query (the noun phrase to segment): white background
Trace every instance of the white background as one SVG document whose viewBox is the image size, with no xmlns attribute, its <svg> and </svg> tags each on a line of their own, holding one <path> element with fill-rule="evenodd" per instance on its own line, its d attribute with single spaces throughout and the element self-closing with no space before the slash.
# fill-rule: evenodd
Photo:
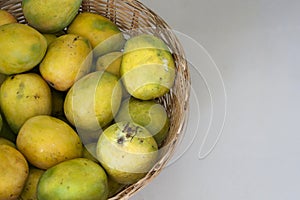
<svg viewBox="0 0 300 200">
<path fill-rule="evenodd" d="M 132 199 L 137 200 L 161 200 L 165 199 L 180 200 L 186 199 L 213 200 L 291 200 L 300 199 L 300 105 L 300 0 L 174 0 L 170 1 L 148 0 L 142 0 L 142 2 L 153 10 L 164 19 L 174 29 L 190 36 L 203 46 L 209 53 L 220 70 L 226 89 L 227 99 L 227 112 L 225 125 L 218 143 L 212 152 L 203 159 L 199 159 L 199 152 L 203 137 L 201 126 L 207 123 L 205 105 L 210 106 L 206 101 L 205 93 L 201 91 L 202 86 L 195 87 L 195 98 L 198 103 L 192 99 L 190 119 L 186 134 L 188 139 L 195 137 L 192 144 L 183 142 L 184 148 L 189 147 L 187 151 L 166 168 L 162 172 L 159 176 Z M 203 116 L 200 121 L 196 120 L 199 115 Z M 209 80 L 216 77 L 204 77 Z M 201 66 L 194 66 L 201 71 Z M 201 112 L 197 113 L 199 106 Z"/>
</svg>

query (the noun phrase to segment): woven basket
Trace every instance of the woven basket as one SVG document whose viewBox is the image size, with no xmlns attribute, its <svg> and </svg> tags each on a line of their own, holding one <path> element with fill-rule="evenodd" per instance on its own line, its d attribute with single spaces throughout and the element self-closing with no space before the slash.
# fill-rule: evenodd
<svg viewBox="0 0 300 200">
<path fill-rule="evenodd" d="M 190 76 L 189 71 L 182 47 L 178 40 L 170 28 L 164 20 L 144 5 L 136 0 L 83 0 L 82 4 L 79 11 L 98 13 L 108 18 L 112 21 L 125 33 L 135 34 L 144 33 L 150 33 L 162 39 L 168 46 L 174 58 L 176 66 L 176 77 L 174 86 L 171 88 L 170 92 L 158 100 L 166 109 L 171 121 L 168 138 L 164 142 L 163 147 L 160 148 L 161 157 L 154 167 L 149 171 L 145 177 L 136 183 L 126 187 L 120 192 L 109 200 L 123 199 L 127 199 L 133 195 L 158 175 L 163 168 L 174 153 L 176 146 L 183 135 L 187 120 L 189 104 L 190 84 Z M 9 12 L 15 16 L 20 23 L 27 23 L 22 12 L 21 4 L 21 0 L 0 0 L 0 8 Z"/>
</svg>

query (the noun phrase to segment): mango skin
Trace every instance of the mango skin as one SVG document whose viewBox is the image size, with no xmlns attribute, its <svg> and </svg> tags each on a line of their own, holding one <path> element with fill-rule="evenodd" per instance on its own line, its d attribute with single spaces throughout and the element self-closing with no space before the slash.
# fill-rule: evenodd
<svg viewBox="0 0 300 200">
<path fill-rule="evenodd" d="M 40 178 L 45 171 L 37 168 L 31 167 L 30 166 L 29 173 L 29 174 L 25 184 L 22 192 L 20 195 L 20 200 L 37 200 L 37 186 Z"/>
<path fill-rule="evenodd" d="M 18 198 L 22 191 L 29 173 L 29 169 L 28 164 L 26 160 L 22 154 L 16 149 L 13 147 L 3 144 L 1 145 L 0 146 L 0 177 L 1 177 L 0 182 L 0 199 L 10 200 L 14 200 Z"/>
<path fill-rule="evenodd" d="M 118 110 L 121 103 L 122 95 L 122 90 L 121 86 L 117 77 L 107 72 L 99 71 L 88 74 L 74 84 L 68 92 L 64 104 L 64 111 L 67 118 L 69 122 L 73 125 L 79 130 L 84 129 L 82 130 L 94 131 L 100 130 L 110 123 L 112 121 L 115 114 Z M 81 135 L 81 130 L 77 132 Z M 83 131 L 82 134 L 86 134 Z"/>
<path fill-rule="evenodd" d="M 121 105 L 118 113 L 115 119 L 116 122 L 125 121 L 130 121 L 139 124 L 147 129 L 153 136 L 159 146 L 161 146 L 163 140 L 167 137 L 170 123 L 170 121 L 167 115 L 166 111 L 163 106 L 156 102 L 152 100 L 145 101 L 137 99 L 131 97 L 124 100 Z"/>
<path fill-rule="evenodd" d="M 68 28 L 67 31 L 69 33 L 77 34 L 89 39 L 94 49 L 95 56 L 100 56 L 110 52 L 117 51 L 121 50 L 123 48 L 125 41 L 124 37 L 120 30 L 118 29 L 117 25 L 112 22 L 107 18 L 98 14 L 94 13 L 85 12 L 77 15 Z"/>
<path fill-rule="evenodd" d="M 61 91 L 65 91 L 69 89 L 74 83 L 76 81 L 85 75 L 90 71 L 93 57 L 92 48 L 88 39 L 82 37 L 77 35 L 71 34 L 66 34 L 55 39 L 49 46 L 46 54 L 44 58 L 40 64 L 39 69 L 42 76 L 49 84 L 51 86 L 57 90 Z"/>
<path fill-rule="evenodd" d="M 16 140 L 17 147 L 31 164 L 36 167 L 42 169 L 47 169 L 61 162 L 75 158 L 81 157 L 83 149 L 81 141 L 79 137 L 75 131 L 67 124 L 61 120 L 50 116 L 43 115 L 39 115 L 31 118 L 26 121 L 20 130 Z"/>
<path fill-rule="evenodd" d="M 123 184 L 131 184 L 139 180 L 146 175 L 146 174 L 151 168 L 155 164 L 158 154 L 158 150 L 157 143 L 147 129 L 137 124 L 130 122 L 125 121 L 116 123 L 107 128 L 100 136 L 97 144 L 97 148 L 96 152 L 97 158 L 108 174 L 110 178 L 118 183 Z"/>
<path fill-rule="evenodd" d="M 17 23 L 17 21 L 15 17 L 11 14 L 8 12 L 4 10 L 1 10 L 0 8 L 0 26 L 6 24 L 13 23 Z"/>
<path fill-rule="evenodd" d="M 30 70 L 40 63 L 44 56 L 46 52 L 47 48 L 47 42 L 44 36 L 40 33 L 34 29 L 26 25 L 17 23 L 13 23 L 0 26 L 0 73 L 6 74 L 8 75 L 20 73 Z"/>
<path fill-rule="evenodd" d="M 50 89 L 46 82 L 38 74 L 30 73 L 20 74 L 9 76 L 1 86 L 0 91 L 0 104 L 4 115 L 9 125 L 13 132 L 17 134 L 19 130 L 26 120 L 34 116 L 39 115 L 50 115 L 52 107 L 51 100 L 51 94 Z"/>
<path fill-rule="evenodd" d="M 38 30 L 43 33 L 55 33 L 60 31 L 67 27 L 75 17 L 82 2 L 82 0 L 46 0 L 48 1 L 40 0 L 22 0 L 22 7 L 24 15 L 29 24 Z"/>
<path fill-rule="evenodd" d="M 124 48 L 124 52 L 120 70 L 122 81 L 125 87 L 130 94 L 136 98 L 143 100 L 149 100 L 157 98 L 162 96 L 167 93 L 174 84 L 175 76 L 175 65 L 174 60 L 171 54 L 166 45 L 161 39 L 151 35 L 144 34 L 137 36 L 133 37 L 127 41 Z"/>
<path fill-rule="evenodd" d="M 49 169 L 41 176 L 38 186 L 37 193 L 38 199 L 45 200 L 51 200 L 56 199 L 61 200 L 65 199 L 80 200 L 84 199 L 93 200 L 106 200 L 108 196 L 108 189 L 107 176 L 105 172 L 101 166 L 90 160 L 85 158 L 78 158 L 66 161 L 65 161 Z"/>
</svg>

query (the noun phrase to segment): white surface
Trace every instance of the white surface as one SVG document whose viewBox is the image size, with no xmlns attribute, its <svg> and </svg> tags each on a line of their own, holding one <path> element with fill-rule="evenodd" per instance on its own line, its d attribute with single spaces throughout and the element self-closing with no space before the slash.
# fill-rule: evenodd
<svg viewBox="0 0 300 200">
<path fill-rule="evenodd" d="M 145 4 L 166 20 L 174 29 L 188 35 L 204 46 L 212 57 L 219 69 L 225 84 L 227 97 L 227 112 L 224 130 L 217 145 L 208 157 L 199 160 L 199 152 L 203 139 L 203 134 L 209 120 L 210 106 L 203 82 L 193 76 L 200 85 L 196 87 L 191 103 L 192 111 L 187 132 L 187 138 L 195 139 L 191 145 L 189 141 L 184 141 L 182 149 L 189 147 L 187 151 L 170 165 L 150 184 L 132 199 L 139 200 L 160 200 L 165 199 L 180 200 L 184 199 L 223 200 L 295 200 L 300 198 L 300 130 L 299 126 L 300 100 L 300 1 L 296 0 L 191 0 L 153 1 L 143 0 Z M 215 76 L 208 76 L 204 78 L 209 81 L 214 80 Z M 201 72 L 203 66 L 194 65 Z M 219 90 L 221 98 L 223 92 Z M 214 98 L 218 97 L 217 93 Z"/>
</svg>

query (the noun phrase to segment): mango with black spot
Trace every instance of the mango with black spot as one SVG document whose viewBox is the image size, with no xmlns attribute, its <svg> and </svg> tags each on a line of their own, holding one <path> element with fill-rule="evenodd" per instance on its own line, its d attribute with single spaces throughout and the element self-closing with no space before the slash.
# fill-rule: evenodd
<svg viewBox="0 0 300 200">
<path fill-rule="evenodd" d="M 143 126 L 151 133 L 159 146 L 161 146 L 162 143 L 167 136 L 170 124 L 170 120 L 169 119 L 166 111 L 164 107 L 158 103 L 152 100 L 144 101 L 146 100 L 141 100 L 131 97 L 124 100 L 121 105 L 118 113 L 115 118 L 115 122 L 128 121 L 134 122 Z"/>
<path fill-rule="evenodd" d="M 34 116 L 39 115 L 50 115 L 52 110 L 51 95 L 50 89 L 48 85 L 42 78 L 40 75 L 33 73 L 26 73 L 24 74 L 20 74 L 9 76 L 4 82 L 1 86 L 0 93 L 0 102 L 1 108 L 6 120 L 13 132 L 17 134 L 19 130 L 26 120 Z"/>
<path fill-rule="evenodd" d="M 51 86 L 57 90 L 61 91 L 65 91 L 69 89 L 74 83 L 76 81 L 85 75 L 90 71 L 93 57 L 91 44 L 88 39 L 74 34 L 67 34 L 59 37 L 52 42 L 49 46 L 46 54 L 39 67 L 40 72 L 43 77 Z"/>
<path fill-rule="evenodd" d="M 122 184 L 131 184 L 136 182 L 145 176 L 148 171 L 152 168 L 156 161 L 158 157 L 158 147 L 156 142 L 149 131 L 144 127 L 134 123 L 130 122 L 123 121 L 114 124 L 107 128 L 101 135 L 97 143 L 97 147 L 96 152 L 97 158 L 108 174 L 115 182 Z"/>
</svg>

